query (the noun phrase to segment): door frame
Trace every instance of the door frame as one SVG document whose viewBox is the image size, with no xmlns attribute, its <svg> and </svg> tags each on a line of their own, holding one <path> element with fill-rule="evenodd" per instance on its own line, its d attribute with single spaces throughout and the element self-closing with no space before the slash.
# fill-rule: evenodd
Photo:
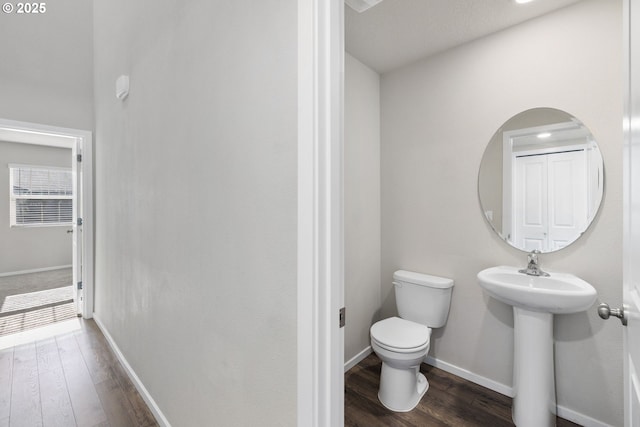
<svg viewBox="0 0 640 427">
<path fill-rule="evenodd" d="M 298 293 L 297 424 L 302 427 L 341 427 L 344 423 L 344 330 L 339 325 L 339 315 L 344 299 L 343 151 L 344 13 L 344 0 L 298 0 L 298 262 L 297 289 Z"/>
<path fill-rule="evenodd" d="M 639 179 L 637 178 L 640 165 L 636 161 L 640 147 L 640 91 L 635 76 L 640 70 L 640 30 L 637 23 L 637 18 L 640 14 L 640 0 L 623 0 L 623 39 L 624 71 L 623 150 L 623 284 L 622 288 L 623 306 L 629 323 L 623 329 L 623 364 L 624 398 L 624 427 L 635 426 L 640 415 L 636 412 L 640 407 L 637 403 L 640 392 L 638 388 L 638 366 L 634 366 L 631 356 L 633 352 L 638 358 L 638 338 L 632 339 L 629 334 L 636 331 L 638 327 L 637 322 L 639 318 L 640 296 L 637 291 L 638 269 L 634 267 L 634 257 L 638 256 L 638 237 L 634 235 L 639 227 L 636 223 L 638 196 L 634 196 Z"/>
<path fill-rule="evenodd" d="M 82 220 L 82 233 L 74 233 L 74 238 L 81 234 L 81 252 L 82 264 L 80 281 L 83 283 L 82 302 L 79 307 L 84 318 L 93 318 L 93 310 L 94 287 L 93 280 L 93 164 L 92 133 L 89 131 L 11 120 L 0 118 L 0 133 L 2 140 L 10 142 L 66 148 L 71 148 L 74 163 L 78 154 L 82 155 L 82 162 L 78 163 L 78 168 L 81 173 L 81 204 Z M 73 258 L 74 268 L 76 268 L 77 260 Z M 73 225 L 75 231 L 78 225 Z M 72 286 L 78 286 L 75 282 Z"/>
</svg>

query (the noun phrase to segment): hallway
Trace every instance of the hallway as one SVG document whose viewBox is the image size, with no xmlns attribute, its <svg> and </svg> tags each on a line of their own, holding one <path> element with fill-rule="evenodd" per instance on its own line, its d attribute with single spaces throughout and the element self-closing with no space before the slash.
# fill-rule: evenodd
<svg viewBox="0 0 640 427">
<path fill-rule="evenodd" d="M 0 426 L 23 427 L 52 426 L 150 427 L 158 425 L 148 407 L 131 382 L 94 321 L 75 318 L 55 326 L 65 327 L 70 331 L 50 336 L 43 336 L 34 340 L 20 339 L 20 335 L 9 336 L 0 338 Z"/>
</svg>

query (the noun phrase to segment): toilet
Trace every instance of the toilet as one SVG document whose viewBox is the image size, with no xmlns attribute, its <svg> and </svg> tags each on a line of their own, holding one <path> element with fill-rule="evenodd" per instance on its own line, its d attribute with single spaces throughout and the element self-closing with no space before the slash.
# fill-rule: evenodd
<svg viewBox="0 0 640 427">
<path fill-rule="evenodd" d="M 372 349 L 382 361 L 382 365 L 378 398 L 385 407 L 395 412 L 407 412 L 415 408 L 429 387 L 428 381 L 419 369 L 429 350 L 432 329 L 444 326 L 448 315 L 453 284 L 453 280 L 420 273 L 399 270 L 392 275 L 399 317 L 393 317 L 379 321 L 372 325 L 370 332 Z"/>
</svg>

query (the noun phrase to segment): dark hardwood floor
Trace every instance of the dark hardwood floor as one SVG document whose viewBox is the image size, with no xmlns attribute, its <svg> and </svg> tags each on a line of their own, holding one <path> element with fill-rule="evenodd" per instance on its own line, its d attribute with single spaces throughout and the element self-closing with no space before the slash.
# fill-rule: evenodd
<svg viewBox="0 0 640 427">
<path fill-rule="evenodd" d="M 421 369 L 429 381 L 429 390 L 415 409 L 406 413 L 395 413 L 382 406 L 377 397 L 381 364 L 376 354 L 372 354 L 345 374 L 345 427 L 405 427 L 470 426 L 487 427 L 514 426 L 511 417 L 511 399 L 498 393 L 423 363 Z M 569 427 L 578 425 L 558 417 L 557 427 Z"/>
<path fill-rule="evenodd" d="M 148 407 L 131 382 L 93 320 L 79 319 L 81 329 L 0 350 L 0 426 L 24 427 L 50 426 L 71 427 L 75 426 L 126 427 L 149 427 L 158 425 Z"/>
</svg>

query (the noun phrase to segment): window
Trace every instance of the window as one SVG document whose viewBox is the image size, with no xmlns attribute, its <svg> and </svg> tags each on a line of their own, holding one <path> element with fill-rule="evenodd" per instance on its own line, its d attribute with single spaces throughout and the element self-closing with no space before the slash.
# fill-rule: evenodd
<svg viewBox="0 0 640 427">
<path fill-rule="evenodd" d="M 73 181 L 71 169 L 51 167 L 16 165 L 9 165 L 10 173 L 10 226 L 43 226 L 72 225 Z"/>
</svg>

